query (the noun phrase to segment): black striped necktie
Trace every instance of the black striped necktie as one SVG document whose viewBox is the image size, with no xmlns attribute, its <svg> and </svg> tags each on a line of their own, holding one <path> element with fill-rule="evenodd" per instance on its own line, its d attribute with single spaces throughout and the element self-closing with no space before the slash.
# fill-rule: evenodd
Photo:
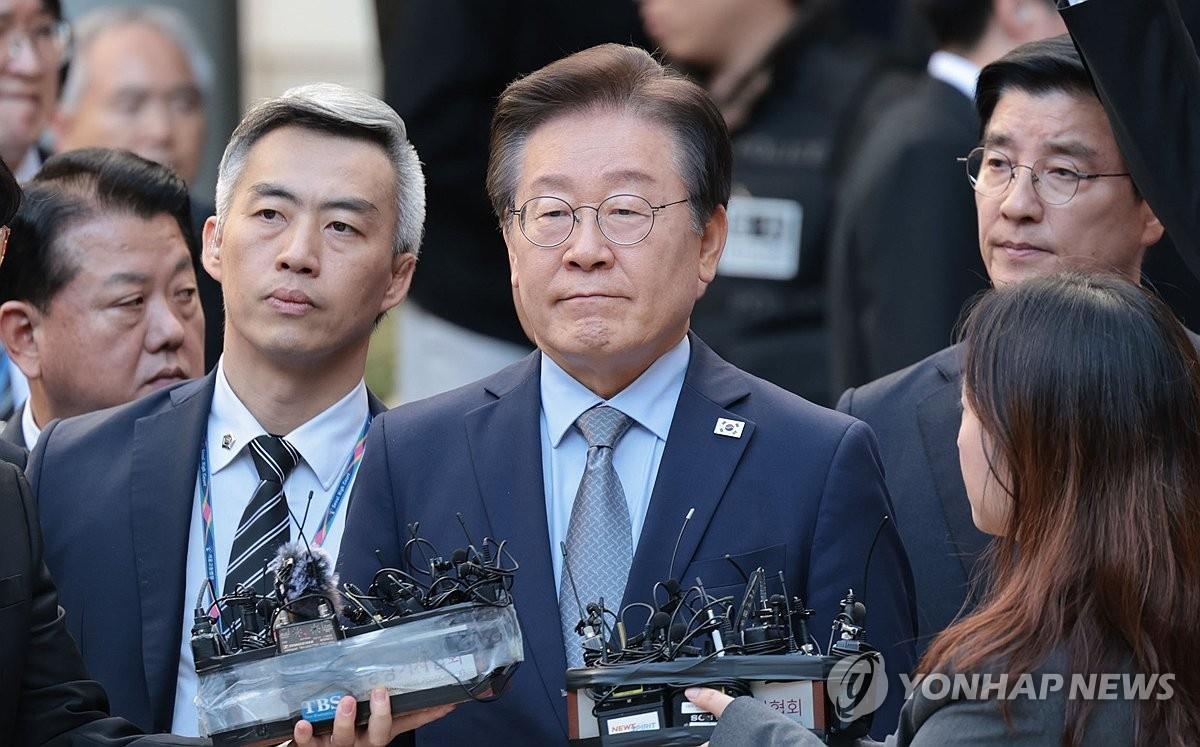
<svg viewBox="0 0 1200 747">
<path fill-rule="evenodd" d="M 299 452 L 280 436 L 264 435 L 253 439 L 248 448 L 260 478 L 260 482 L 242 516 L 234 537 L 222 593 L 231 594 L 240 586 L 264 593 L 270 589 L 263 580 L 268 563 L 275 555 L 280 546 L 290 539 L 289 514 L 282 484 L 301 459 Z"/>
</svg>

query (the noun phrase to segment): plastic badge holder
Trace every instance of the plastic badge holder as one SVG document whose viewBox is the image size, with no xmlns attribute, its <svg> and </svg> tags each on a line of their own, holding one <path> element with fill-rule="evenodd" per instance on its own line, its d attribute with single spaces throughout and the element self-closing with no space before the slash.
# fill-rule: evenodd
<svg viewBox="0 0 1200 747">
<path fill-rule="evenodd" d="M 295 722 L 304 717 L 319 729 L 332 721 L 339 699 L 348 693 L 360 701 L 360 721 L 365 721 L 365 705 L 371 690 L 382 685 L 390 691 L 393 714 L 432 706 L 459 702 L 500 692 L 523 655 L 523 643 L 514 606 L 464 604 L 411 616 L 390 627 L 358 633 L 356 628 L 344 639 L 291 653 L 271 655 L 266 650 L 227 658 L 199 672 L 196 702 L 201 735 L 212 737 L 215 745 L 239 745 L 276 737 L 289 739 Z"/>
</svg>

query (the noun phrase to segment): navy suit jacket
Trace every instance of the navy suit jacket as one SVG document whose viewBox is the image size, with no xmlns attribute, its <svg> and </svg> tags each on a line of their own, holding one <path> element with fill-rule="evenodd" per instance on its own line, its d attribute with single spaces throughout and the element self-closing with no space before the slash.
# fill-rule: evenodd
<svg viewBox="0 0 1200 747">
<path fill-rule="evenodd" d="M 865 425 L 815 405 L 731 366 L 693 336 L 690 360 L 628 580 L 625 601 L 649 601 L 653 584 L 667 578 L 671 552 L 688 508 L 696 510 L 682 537 L 675 565 L 680 580 L 700 577 L 711 594 L 733 593 L 745 586 L 736 568 L 723 557 L 730 553 L 747 571 L 761 565 L 770 574 L 783 570 L 790 589 L 816 610 L 811 629 L 821 639 L 848 587 L 861 592 L 868 548 L 882 517 L 891 511 L 881 478 L 874 437 Z M 514 676 L 510 690 L 493 704 L 461 704 L 452 715 L 416 732 L 421 744 L 558 744 L 566 741 L 565 658 L 546 519 L 540 435 L 540 353 L 536 352 L 499 373 L 449 393 L 403 406 L 375 420 L 354 490 L 339 563 L 343 579 L 365 586 L 379 567 L 378 550 L 386 564 L 400 565 L 409 522 L 420 522 L 420 533 L 447 554 L 466 543 L 454 513 L 461 511 L 473 535 L 505 539 L 520 566 L 513 592 L 525 642 L 525 661 Z M 903 693 L 895 674 L 912 669 L 914 618 L 911 575 L 898 535 L 889 524 L 883 531 L 871 563 L 867 596 L 869 639 L 883 650 L 893 682 L 888 700 L 875 719 L 881 735 L 894 729 Z M 740 439 L 713 434 L 718 417 L 745 422 Z"/>
<path fill-rule="evenodd" d="M 975 528 L 959 464 L 956 442 L 961 418 L 961 375 L 963 347 L 958 345 L 942 350 L 917 363 L 861 387 L 849 389 L 841 396 L 836 409 L 867 422 L 878 436 L 888 491 L 895 507 L 897 526 L 909 555 L 915 579 L 918 611 L 919 656 L 932 638 L 955 618 L 964 604 L 973 604 L 970 585 L 977 559 L 989 542 L 989 536 Z"/>
<path fill-rule="evenodd" d="M 198 590 L 185 588 L 187 553 L 199 456 L 211 407 L 216 371 L 203 378 L 179 384 L 122 406 L 51 423 L 39 439 L 27 469 L 39 506 L 45 539 L 45 561 L 57 581 L 69 631 L 77 641 L 89 671 L 107 690 L 113 714 L 126 718 L 145 731 L 169 731 L 173 715 L 185 594 L 192 600 Z M 383 406 L 371 397 L 371 413 L 382 412 Z"/>
</svg>

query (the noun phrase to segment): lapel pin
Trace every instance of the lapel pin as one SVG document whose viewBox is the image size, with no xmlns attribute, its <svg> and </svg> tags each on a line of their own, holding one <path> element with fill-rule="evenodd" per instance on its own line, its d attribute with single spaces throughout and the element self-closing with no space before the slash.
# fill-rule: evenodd
<svg viewBox="0 0 1200 747">
<path fill-rule="evenodd" d="M 221 444 L 223 449 L 227 450 L 231 449 L 236 439 L 232 434 L 227 433 L 223 436 Z"/>
<path fill-rule="evenodd" d="M 740 438 L 744 428 L 745 422 L 723 418 L 718 418 L 713 432 L 718 435 L 735 438 Z"/>
</svg>

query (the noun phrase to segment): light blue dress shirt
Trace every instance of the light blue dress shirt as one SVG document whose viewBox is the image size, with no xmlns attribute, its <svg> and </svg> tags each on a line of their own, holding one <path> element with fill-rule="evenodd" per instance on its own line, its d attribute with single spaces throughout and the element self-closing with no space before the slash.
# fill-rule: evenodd
<svg viewBox="0 0 1200 747">
<path fill-rule="evenodd" d="M 575 497 L 586 464 L 587 442 L 573 423 L 585 410 L 602 403 L 620 410 L 634 421 L 613 451 L 614 467 L 621 481 L 629 508 L 633 547 L 635 553 L 690 357 L 690 343 L 686 335 L 680 342 L 657 360 L 634 382 L 608 400 L 604 400 L 572 377 L 544 353 L 541 357 L 541 411 L 540 426 L 547 521 L 555 580 L 560 585 L 562 570 L 561 542 L 565 541 Z"/>
</svg>

